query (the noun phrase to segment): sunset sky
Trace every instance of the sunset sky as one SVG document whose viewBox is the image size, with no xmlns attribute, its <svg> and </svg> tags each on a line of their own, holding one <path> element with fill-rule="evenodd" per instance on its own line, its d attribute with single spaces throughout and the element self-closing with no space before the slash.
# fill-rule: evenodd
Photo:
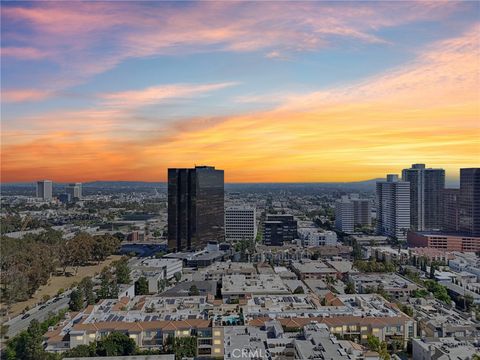
<svg viewBox="0 0 480 360">
<path fill-rule="evenodd" d="M 189 167 L 204 164 L 223 169 L 228 182 L 288 182 L 355 181 L 382 177 L 418 162 L 446 169 L 448 178 L 456 178 L 460 167 L 480 166 L 480 2 L 260 2 L 1 2 L 1 92 L 1 182 L 28 182 L 43 178 L 55 181 L 130 180 L 165 181 L 167 167 Z"/>
</svg>

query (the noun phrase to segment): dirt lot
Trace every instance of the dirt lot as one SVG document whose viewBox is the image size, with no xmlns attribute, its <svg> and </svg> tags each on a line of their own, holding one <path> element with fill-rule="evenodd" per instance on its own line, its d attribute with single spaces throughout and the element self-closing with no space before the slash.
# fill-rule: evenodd
<svg viewBox="0 0 480 360">
<path fill-rule="evenodd" d="M 16 303 L 12 305 L 9 314 L 11 318 L 22 312 L 28 305 L 30 308 L 34 306 L 42 300 L 43 296 L 48 295 L 52 297 L 56 295 L 59 289 L 68 289 L 73 283 L 81 281 L 85 276 L 93 276 L 101 271 L 104 267 L 110 265 L 113 261 L 121 259 L 121 255 L 113 255 L 97 265 L 79 267 L 77 275 L 67 276 L 53 276 L 49 279 L 48 284 L 40 287 L 34 295 L 33 297 L 28 300 Z M 67 268 L 67 272 L 74 274 L 74 269 L 70 268 Z M 5 304 L 0 304 L 3 309 Z"/>
</svg>

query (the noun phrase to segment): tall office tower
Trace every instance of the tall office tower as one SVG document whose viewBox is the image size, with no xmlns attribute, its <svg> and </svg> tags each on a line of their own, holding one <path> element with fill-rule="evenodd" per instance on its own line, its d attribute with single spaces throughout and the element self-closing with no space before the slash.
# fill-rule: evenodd
<svg viewBox="0 0 480 360">
<path fill-rule="evenodd" d="M 353 233 L 356 225 L 367 226 L 371 225 L 371 202 L 367 199 L 360 199 L 357 194 L 352 194 L 349 196 L 341 196 L 343 197 L 335 202 L 335 227 L 339 230 L 346 233 Z"/>
<path fill-rule="evenodd" d="M 459 199 L 460 189 L 444 189 L 444 194 L 443 198 L 444 204 L 444 215 L 443 230 L 450 232 L 457 232 L 459 228 Z"/>
<path fill-rule="evenodd" d="M 194 168 L 168 169 L 168 245 L 171 250 L 178 251 L 199 249 L 205 247 L 209 241 L 223 242 L 224 238 L 224 171 L 210 166 L 198 166 Z"/>
<path fill-rule="evenodd" d="M 282 222 L 283 232 L 283 241 L 292 241 L 297 238 L 297 221 L 295 220 L 293 215 L 283 214 L 267 214 L 266 222 L 271 221 L 278 221 Z"/>
<path fill-rule="evenodd" d="M 411 219 L 410 221 L 412 229 L 419 231 L 430 230 L 438 230 L 442 228 L 443 224 L 443 192 L 445 185 L 445 171 L 441 169 L 426 168 L 424 164 L 413 164 L 411 168 L 402 170 L 402 180 L 410 183 L 410 194 L 411 206 L 410 213 Z"/>
<path fill-rule="evenodd" d="M 69 195 L 70 195 L 71 199 L 74 200 L 78 200 L 82 198 L 82 184 L 80 183 L 71 183 L 66 186 L 66 188 L 65 193 Z"/>
<path fill-rule="evenodd" d="M 410 183 L 405 181 L 400 181 L 397 175 L 387 175 L 387 181 L 379 181 L 376 183 L 377 205 L 377 234 L 396 238 L 401 241 L 405 241 L 407 237 L 407 233 L 410 228 Z"/>
<path fill-rule="evenodd" d="M 225 239 L 228 241 L 255 240 L 257 234 L 256 215 L 256 209 L 254 208 L 242 206 L 234 206 L 226 208 L 225 212 Z"/>
<path fill-rule="evenodd" d="M 480 236 L 480 168 L 464 168 L 460 170 L 460 182 L 459 205 L 459 231 L 466 233 L 472 236 Z"/>
<path fill-rule="evenodd" d="M 53 189 L 53 185 L 51 180 L 43 180 L 41 181 L 37 181 L 36 193 L 36 197 L 42 198 L 44 200 L 51 200 L 52 198 Z"/>
</svg>

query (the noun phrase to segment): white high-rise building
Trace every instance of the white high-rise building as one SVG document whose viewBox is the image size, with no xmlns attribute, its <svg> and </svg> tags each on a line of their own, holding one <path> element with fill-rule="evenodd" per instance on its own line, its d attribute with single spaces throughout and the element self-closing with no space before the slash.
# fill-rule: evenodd
<svg viewBox="0 0 480 360">
<path fill-rule="evenodd" d="M 36 197 L 42 198 L 44 200 L 52 200 L 53 186 L 53 184 L 51 180 L 40 180 L 42 181 L 37 181 L 36 192 Z"/>
<path fill-rule="evenodd" d="M 411 208 L 410 212 L 412 229 L 420 231 L 429 230 L 438 230 L 442 228 L 443 224 L 443 217 L 444 199 L 443 199 L 445 184 L 445 173 L 444 169 L 425 168 L 425 164 L 413 164 L 411 168 L 402 170 L 402 180 L 410 182 L 410 194 Z"/>
<path fill-rule="evenodd" d="M 335 202 L 335 228 L 345 233 L 353 233 L 356 225 L 364 225 L 369 226 L 371 223 L 371 202 L 367 199 L 360 199 L 357 194 L 352 194 L 348 196 L 341 196 L 343 197 Z"/>
<path fill-rule="evenodd" d="M 225 238 L 227 241 L 254 240 L 257 234 L 256 213 L 256 209 L 254 208 L 239 206 L 233 206 L 227 208 L 225 211 Z"/>
<path fill-rule="evenodd" d="M 82 197 L 82 184 L 80 183 L 71 183 L 67 185 L 66 190 L 66 194 L 69 194 L 72 200 L 77 199 L 81 199 Z"/>
<path fill-rule="evenodd" d="M 410 183 L 399 180 L 398 175 L 387 175 L 387 181 L 379 181 L 376 183 L 377 203 L 377 234 L 396 238 L 400 241 L 406 241 L 408 231 L 410 227 Z"/>
</svg>

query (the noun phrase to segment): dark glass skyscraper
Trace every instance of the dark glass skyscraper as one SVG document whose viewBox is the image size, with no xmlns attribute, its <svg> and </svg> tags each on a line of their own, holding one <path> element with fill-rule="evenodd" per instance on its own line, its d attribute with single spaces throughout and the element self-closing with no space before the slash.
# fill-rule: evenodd
<svg viewBox="0 0 480 360">
<path fill-rule="evenodd" d="M 466 233 L 472 236 L 480 236 L 480 168 L 464 168 L 460 170 L 460 191 L 458 201 L 459 210 L 458 217 L 458 222 L 459 231 Z"/>
<path fill-rule="evenodd" d="M 176 251 L 193 250 L 202 248 L 210 241 L 220 242 L 224 240 L 224 171 L 208 166 L 198 166 L 194 168 L 168 169 L 168 245 L 170 249 Z"/>
</svg>

